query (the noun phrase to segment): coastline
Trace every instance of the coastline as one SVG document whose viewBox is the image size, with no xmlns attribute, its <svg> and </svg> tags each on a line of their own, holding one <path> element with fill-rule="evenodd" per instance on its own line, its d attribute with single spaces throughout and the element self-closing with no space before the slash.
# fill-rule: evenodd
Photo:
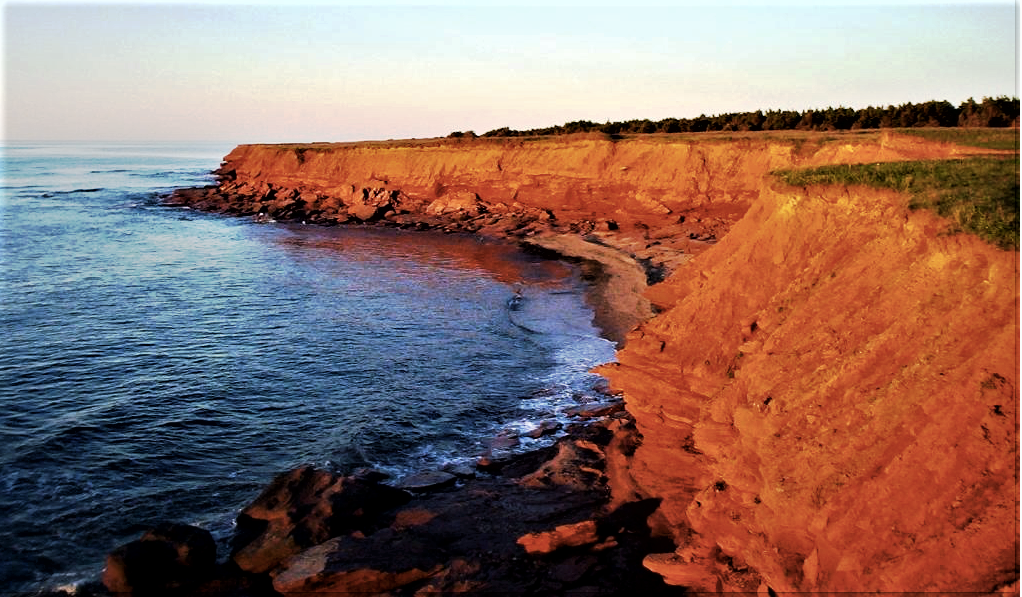
<svg viewBox="0 0 1022 597">
<path fill-rule="evenodd" d="M 587 298 L 594 312 L 594 323 L 602 332 L 603 337 L 614 342 L 619 348 L 623 345 L 626 334 L 637 325 L 655 315 L 654 309 L 644 293 L 648 286 L 648 275 L 646 269 L 624 252 L 606 245 L 598 244 L 577 235 L 560 233 L 549 233 L 535 236 L 521 242 L 526 248 L 537 247 L 550 251 L 563 259 L 587 261 L 589 266 L 584 268 L 584 277 L 588 283 Z"/>
<path fill-rule="evenodd" d="M 241 514 L 228 558 L 197 575 L 181 569 L 157 588 L 139 579 L 138 550 L 166 537 L 153 531 L 111 553 L 102 580 L 112 592 L 138 593 L 156 589 L 262 595 L 310 591 L 351 591 L 388 592 L 494 590 L 537 595 L 577 590 L 622 595 L 639 586 L 651 594 L 683 594 L 681 587 L 671 587 L 641 564 L 648 553 L 671 548 L 669 539 L 653 536 L 645 519 L 656 509 L 656 500 L 635 500 L 635 496 L 618 496 L 625 455 L 638 441 L 634 423 L 618 397 L 578 406 L 572 413 L 575 420 L 552 445 L 506 456 L 480 458 L 474 470 L 427 471 L 396 483 L 373 471 L 360 471 L 347 477 L 307 467 L 281 473 Z M 628 331 L 655 313 L 643 294 L 649 278 L 647 268 L 620 249 L 550 226 L 532 226 L 526 235 L 493 231 L 506 223 L 496 221 L 490 230 L 467 231 L 518 245 L 520 249 L 575 263 L 581 268 L 587 297 L 601 336 L 621 346 Z M 391 504 L 343 534 L 336 534 L 337 519 L 346 517 L 331 506 L 348 491 L 353 495 L 342 498 L 348 510 L 371 511 L 373 503 Z M 403 223 L 398 227 L 462 232 L 460 218 L 438 219 L 413 226 Z M 271 537 L 281 534 L 305 538 L 286 547 Z M 176 204 L 193 189 L 176 192 L 167 202 Z M 316 493 L 324 487 L 340 487 L 336 493 Z M 435 550 L 436 545 L 453 542 L 457 547 Z M 282 519 L 287 526 L 266 531 Z M 396 546 L 401 546 L 406 556 L 395 557 Z M 369 225 L 395 225 L 390 219 Z M 537 435 L 557 430 L 540 428 Z M 316 520 L 327 509 L 326 520 Z M 87 585 L 77 594 L 89 594 Z"/>
<path fill-rule="evenodd" d="M 508 545 L 509 535 L 527 531 L 500 553 L 534 562 L 528 574 L 486 575 L 494 563 L 476 552 L 439 563 L 426 559 L 405 570 L 388 570 L 395 595 L 431 590 L 482 590 L 514 577 L 519 593 L 632 588 L 629 579 L 594 580 L 607 552 L 617 553 L 636 577 L 652 570 L 663 579 L 654 591 L 719 590 L 768 592 L 1017 587 L 1017 540 L 1005 534 L 1017 509 L 1017 309 L 1018 258 L 969 235 L 947 234 L 947 222 L 928 212 L 911 210 L 904 194 L 856 187 L 791 187 L 769 182 L 769 173 L 782 168 L 954 157 L 966 151 L 955 146 L 883 133 L 875 140 L 840 134 L 810 143 L 744 140 L 697 143 L 560 141 L 466 150 L 444 143 L 423 150 L 241 146 L 225 158 L 219 186 L 181 191 L 170 203 L 267 221 L 366 225 L 479 234 L 579 262 L 601 333 L 619 344 L 617 362 L 596 369 L 628 402 L 599 413 L 596 424 L 574 428 L 551 449 L 531 453 L 529 466 L 481 460 L 482 479 L 453 481 L 498 501 L 529 482 L 598 498 L 567 518 L 547 517 L 545 529 L 525 530 L 509 510 L 486 511 L 501 523 L 468 531 Z M 307 549 L 304 582 L 277 562 L 278 589 L 301 590 L 378 575 L 383 564 L 359 560 L 354 540 L 423 536 L 429 520 L 455 520 L 425 508 L 364 530 L 343 525 L 342 535 Z M 621 509 L 635 514 L 631 533 L 646 554 L 638 563 L 606 532 Z M 933 503 L 932 516 L 903 520 L 921 498 Z M 974 464 L 933 461 L 934 445 Z M 309 519 L 295 510 L 260 520 Z M 705 250 L 681 277 L 668 274 Z M 585 429 L 604 429 L 601 442 L 579 434 Z M 925 479 L 904 472 L 940 465 Z M 942 546 L 949 540 L 966 547 L 948 555 Z M 344 486 L 343 480 L 323 479 L 323 487 Z"/>
</svg>

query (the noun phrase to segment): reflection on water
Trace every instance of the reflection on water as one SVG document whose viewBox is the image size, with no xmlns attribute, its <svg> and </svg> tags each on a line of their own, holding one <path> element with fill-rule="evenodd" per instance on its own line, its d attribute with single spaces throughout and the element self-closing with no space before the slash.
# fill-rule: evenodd
<svg viewBox="0 0 1022 597">
<path fill-rule="evenodd" d="M 379 228 L 337 227 L 325 228 L 286 224 L 283 228 L 295 234 L 277 239 L 280 244 L 298 246 L 307 251 L 313 249 L 342 252 L 348 260 L 397 266 L 403 261 L 414 262 L 420 272 L 422 268 L 461 269 L 476 273 L 485 272 L 504 284 L 535 284 L 565 279 L 572 274 L 572 269 L 564 262 L 540 257 L 523 252 L 519 247 L 510 243 L 464 234 L 450 234 L 434 231 L 422 231 L 412 232 Z"/>
</svg>

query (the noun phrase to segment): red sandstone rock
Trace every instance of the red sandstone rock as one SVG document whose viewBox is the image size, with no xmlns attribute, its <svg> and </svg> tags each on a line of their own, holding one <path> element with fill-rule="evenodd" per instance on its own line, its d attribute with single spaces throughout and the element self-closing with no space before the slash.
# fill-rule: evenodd
<svg viewBox="0 0 1022 597">
<path fill-rule="evenodd" d="M 380 514 L 406 502 L 410 498 L 406 492 L 356 477 L 342 477 L 307 466 L 280 475 L 239 515 L 233 560 L 243 570 L 251 572 L 267 572 L 288 557 L 341 534 L 368 530 L 374 527 Z"/>
<path fill-rule="evenodd" d="M 599 539 L 596 522 L 590 520 L 578 523 L 563 525 L 557 527 L 551 531 L 527 534 L 518 539 L 517 543 L 523 547 L 528 554 L 533 555 L 548 554 L 565 547 L 576 547 L 584 545 L 597 543 Z"/>
<path fill-rule="evenodd" d="M 663 497 L 661 512 L 681 545 L 688 540 L 748 563 L 774 591 L 868 591 L 985 590 L 1013 580 L 1018 561 L 1018 260 L 1017 253 L 1004 253 L 970 236 L 937 236 L 943 224 L 930 213 L 908 211 L 896 194 L 856 189 L 767 190 L 728 235 L 654 289 L 653 300 L 668 310 L 632 334 L 616 365 L 602 370 L 625 397 L 644 439 L 628 470 L 642 493 Z M 694 572 L 661 563 L 655 569 L 683 585 Z"/>
</svg>

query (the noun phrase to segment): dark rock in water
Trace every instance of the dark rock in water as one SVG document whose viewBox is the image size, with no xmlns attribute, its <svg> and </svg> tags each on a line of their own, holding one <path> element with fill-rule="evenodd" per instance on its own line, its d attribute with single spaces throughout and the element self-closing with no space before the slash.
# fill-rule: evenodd
<svg viewBox="0 0 1022 597">
<path fill-rule="evenodd" d="M 446 465 L 441 469 L 445 472 L 452 474 L 461 479 L 471 479 L 476 477 L 476 470 L 471 465 L 463 463 L 459 464 L 450 464 Z"/>
<path fill-rule="evenodd" d="M 494 450 L 506 450 L 520 445 L 520 440 L 517 434 L 511 430 L 504 430 L 490 440 L 490 447 Z"/>
<path fill-rule="evenodd" d="M 103 584 L 113 593 L 125 593 L 146 592 L 165 589 L 176 581 L 172 571 L 176 563 L 177 553 L 173 546 L 163 542 L 137 540 L 118 547 L 108 555 L 103 575 Z"/>
<path fill-rule="evenodd" d="M 505 463 L 488 455 L 485 455 L 478 458 L 476 465 L 477 469 L 483 472 L 495 474 L 498 473 Z"/>
<path fill-rule="evenodd" d="M 194 526 L 174 523 L 162 523 L 142 535 L 141 541 L 161 541 L 169 543 L 175 548 L 177 555 L 177 562 L 184 567 L 202 574 L 206 573 L 216 564 L 216 545 L 209 531 Z"/>
<path fill-rule="evenodd" d="M 208 531 L 192 526 L 165 522 L 144 534 L 140 539 L 118 547 L 108 556 L 102 580 L 108 590 L 115 593 L 146 594 L 173 589 L 183 589 L 197 584 L 207 579 L 213 572 L 216 562 L 216 549 L 214 540 Z"/>
<path fill-rule="evenodd" d="M 351 476 L 357 479 L 371 483 L 379 483 L 391 478 L 391 475 L 385 472 L 372 468 L 365 467 L 354 470 L 351 474 Z"/>
<path fill-rule="evenodd" d="M 407 502 L 411 498 L 407 492 L 358 477 L 344 477 L 306 465 L 278 476 L 238 517 L 232 559 L 242 570 L 259 573 L 271 570 L 283 560 L 305 549 L 336 536 L 357 531 L 367 533 L 380 526 L 378 519 L 382 513 Z"/>
<path fill-rule="evenodd" d="M 491 472 L 498 473 L 504 477 L 515 478 L 521 477 L 534 471 L 556 454 L 557 447 L 553 446 L 549 446 L 540 449 L 516 455 L 507 459 L 494 464 Z"/>
<path fill-rule="evenodd" d="M 624 404 L 619 402 L 609 404 L 605 403 L 596 403 L 586 404 L 571 408 L 566 411 L 566 414 L 583 418 L 593 418 L 607 416 L 624 410 Z"/>
<path fill-rule="evenodd" d="M 417 492 L 435 491 L 455 486 L 458 479 L 457 475 L 441 471 L 428 471 L 415 474 L 407 477 L 396 485 L 401 489 Z"/>
<path fill-rule="evenodd" d="M 562 428 L 562 424 L 556 421 L 542 421 L 537 427 L 526 434 L 529 438 L 538 439 L 546 435 L 549 435 L 554 433 Z"/>
</svg>

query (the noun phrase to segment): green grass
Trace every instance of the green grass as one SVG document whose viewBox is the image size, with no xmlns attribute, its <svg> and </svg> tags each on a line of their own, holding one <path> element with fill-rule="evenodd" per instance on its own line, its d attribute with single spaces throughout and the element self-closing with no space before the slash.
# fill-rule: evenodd
<svg viewBox="0 0 1022 597">
<path fill-rule="evenodd" d="M 775 171 L 774 175 L 789 185 L 804 186 L 823 184 L 858 185 L 892 189 L 910 194 L 911 198 L 909 205 L 910 209 L 929 208 L 954 222 L 951 232 L 970 232 L 1005 250 L 1019 250 L 1019 160 L 1018 155 L 1006 158 L 980 157 L 957 160 L 940 160 L 828 166 L 804 170 Z"/>
<path fill-rule="evenodd" d="M 992 149 L 1019 151 L 1020 130 L 1009 128 L 925 128 L 923 129 L 897 129 L 897 132 L 920 137 L 935 141 L 952 143 L 960 145 Z"/>
</svg>

